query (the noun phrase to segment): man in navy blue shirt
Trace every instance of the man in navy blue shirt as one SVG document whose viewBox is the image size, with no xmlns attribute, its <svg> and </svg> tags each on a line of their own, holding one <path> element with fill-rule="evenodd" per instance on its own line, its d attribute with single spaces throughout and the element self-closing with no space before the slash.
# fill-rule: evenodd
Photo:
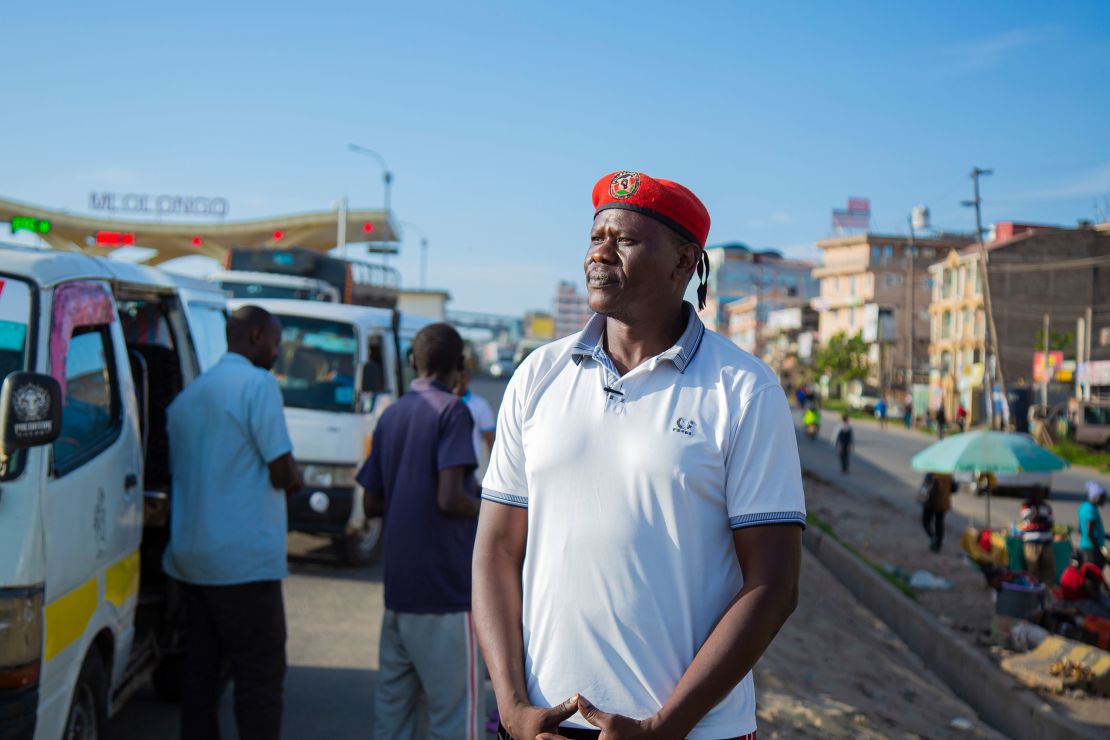
<svg viewBox="0 0 1110 740">
<path fill-rule="evenodd" d="M 384 514 L 383 549 L 385 610 L 379 652 L 380 670 L 376 697 L 374 738 L 407 738 L 416 736 L 418 699 L 423 692 L 428 706 L 430 738 L 477 738 L 479 729 L 480 662 L 471 622 L 471 560 L 480 503 L 473 473 L 477 463 L 472 440 L 473 422 L 468 408 L 451 390 L 463 366 L 463 340 L 448 324 L 439 323 L 423 328 L 413 340 L 411 361 L 418 375 L 408 392 L 385 410 L 374 432 L 371 453 L 357 478 L 364 488 L 368 516 Z"/>
</svg>

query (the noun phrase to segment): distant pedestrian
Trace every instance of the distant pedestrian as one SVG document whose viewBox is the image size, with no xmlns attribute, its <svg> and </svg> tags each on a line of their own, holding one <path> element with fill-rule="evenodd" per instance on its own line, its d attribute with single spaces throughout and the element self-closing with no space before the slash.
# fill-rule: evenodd
<svg viewBox="0 0 1110 740">
<path fill-rule="evenodd" d="M 795 396 L 798 408 L 802 409 L 806 408 L 808 395 L 805 385 L 801 383 L 795 391 Z"/>
<path fill-rule="evenodd" d="M 421 696 L 427 708 L 430 738 L 464 739 L 477 737 L 482 674 L 471 619 L 471 561 L 479 509 L 474 471 L 477 463 L 472 435 L 474 424 L 466 405 L 452 392 L 463 366 L 463 342 L 456 330 L 443 322 L 427 326 L 414 337 L 411 360 L 418 376 L 407 393 L 385 409 L 374 431 L 370 456 L 356 477 L 366 491 L 367 516 L 383 515 L 384 611 L 379 648 L 379 665 L 372 738 L 415 738 Z"/>
<path fill-rule="evenodd" d="M 874 411 L 875 416 L 879 421 L 881 429 L 885 429 L 887 425 L 888 408 L 885 399 L 880 398 L 876 404 Z"/>
<path fill-rule="evenodd" d="M 968 412 L 961 402 L 957 407 L 956 418 L 957 423 L 960 433 L 966 431 L 967 420 L 968 418 Z"/>
<path fill-rule="evenodd" d="M 179 394 L 167 411 L 173 489 L 171 499 L 171 537 L 162 563 L 167 574 L 182 583 L 187 612 L 181 735 L 184 740 L 209 740 L 220 737 L 218 711 L 225 661 L 230 663 L 238 736 L 244 740 L 277 740 L 281 734 L 286 630 L 281 580 L 286 577 L 286 498 L 303 487 L 285 422 L 281 391 L 270 371 L 277 357 L 282 328 L 277 320 L 262 308 L 248 306 L 238 309 L 227 322 L 228 353 Z"/>
<path fill-rule="evenodd" d="M 840 462 L 842 473 L 848 473 L 850 455 L 854 442 L 854 432 L 847 413 L 842 415 L 842 423 L 837 432 L 835 439 L 835 446 Z"/>
<path fill-rule="evenodd" d="M 945 530 L 945 515 L 951 508 L 951 496 L 955 491 L 957 487 L 951 475 L 936 473 L 927 473 L 922 483 L 919 496 L 922 504 L 922 525 L 930 539 L 930 549 L 934 552 L 939 552 L 942 546 Z"/>
<path fill-rule="evenodd" d="M 1106 502 L 1107 492 L 1101 484 L 1093 480 L 1088 480 L 1085 485 L 1088 500 L 1081 504 L 1078 510 L 1078 521 L 1080 536 L 1080 548 L 1083 552 L 1085 561 L 1096 565 L 1101 571 L 1107 566 L 1107 560 L 1102 549 L 1105 545 L 1105 531 L 1099 508 Z"/>
<path fill-rule="evenodd" d="M 1040 582 L 1048 586 L 1055 583 L 1055 563 L 1052 545 L 1053 539 L 1054 516 L 1051 506 L 1046 503 L 1047 491 L 1045 487 L 1038 485 L 1033 487 L 1026 501 L 1021 507 L 1021 532 L 1026 569 Z"/>
<path fill-rule="evenodd" d="M 488 401 L 480 395 L 476 394 L 470 386 L 471 376 L 470 364 L 465 364 L 459 375 L 459 379 L 454 389 L 456 394 L 466 405 L 474 422 L 473 439 L 476 458 L 478 465 L 476 476 L 477 480 L 482 480 L 495 437 L 496 418 Z"/>
<path fill-rule="evenodd" d="M 936 425 L 937 427 L 938 439 L 943 439 L 945 434 L 947 422 L 946 413 L 942 404 L 937 410 L 935 417 Z"/>
</svg>

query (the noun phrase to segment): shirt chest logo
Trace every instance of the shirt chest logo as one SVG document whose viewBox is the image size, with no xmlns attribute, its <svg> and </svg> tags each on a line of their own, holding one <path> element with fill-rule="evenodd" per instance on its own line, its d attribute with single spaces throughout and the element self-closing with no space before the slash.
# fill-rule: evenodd
<svg viewBox="0 0 1110 740">
<path fill-rule="evenodd" d="M 696 426 L 696 422 L 692 420 L 688 420 L 682 417 L 679 417 L 671 431 L 689 436 L 693 436 L 694 430 Z"/>
</svg>

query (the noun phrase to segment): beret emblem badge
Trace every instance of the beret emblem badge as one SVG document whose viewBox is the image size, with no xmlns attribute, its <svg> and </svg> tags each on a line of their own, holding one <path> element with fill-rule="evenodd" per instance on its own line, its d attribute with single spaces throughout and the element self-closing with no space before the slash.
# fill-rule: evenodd
<svg viewBox="0 0 1110 740">
<path fill-rule="evenodd" d="M 609 195 L 615 199 L 627 199 L 634 195 L 637 191 L 640 185 L 640 174 L 636 172 L 622 171 L 615 174 L 612 179 L 609 188 Z"/>
</svg>

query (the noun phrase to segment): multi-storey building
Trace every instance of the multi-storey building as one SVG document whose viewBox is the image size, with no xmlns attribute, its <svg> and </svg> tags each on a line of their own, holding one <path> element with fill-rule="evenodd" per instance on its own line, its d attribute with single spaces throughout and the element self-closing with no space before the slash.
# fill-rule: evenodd
<svg viewBox="0 0 1110 740">
<path fill-rule="evenodd" d="M 1076 335 L 1077 321 L 1091 309 L 1091 362 L 1110 360 L 1110 342 L 1099 341 L 1103 333 L 1110 334 L 1110 314 L 1104 307 L 1110 304 L 1110 233 L 1091 228 L 1065 229 L 1002 222 L 993 228 L 994 241 L 987 243 L 990 288 L 1002 374 L 1009 389 L 1031 388 L 1034 353 L 1044 348 L 1038 345 L 1046 313 L 1049 317 L 1050 334 Z M 933 283 L 930 307 L 930 407 L 943 407 L 950 419 L 961 403 L 976 424 L 986 413 L 983 393 L 987 359 L 986 324 L 978 245 L 949 251 L 945 259 L 927 268 Z M 1076 348 L 1064 348 L 1065 357 L 1077 357 Z"/>
<path fill-rule="evenodd" d="M 796 386 L 808 379 L 805 375 L 812 366 L 812 359 L 819 320 L 818 313 L 805 303 L 769 311 L 761 330 L 762 340 L 762 357 L 777 374 L 784 385 Z"/>
<path fill-rule="evenodd" d="M 842 331 L 847 337 L 860 333 L 870 346 L 868 384 L 881 388 L 909 389 L 913 382 L 923 382 L 927 376 L 927 350 L 929 338 L 929 291 L 927 266 L 948 250 L 966 245 L 973 239 L 966 235 L 942 235 L 915 239 L 915 250 L 909 250 L 909 237 L 895 235 L 860 234 L 825 239 L 816 244 L 823 253 L 823 264 L 812 272 L 820 282 L 820 294 L 812 303 L 819 315 L 819 339 L 823 343 Z"/>
<path fill-rule="evenodd" d="M 780 293 L 791 297 L 810 298 L 816 295 L 816 282 L 812 276 L 813 263 L 785 258 L 775 250 L 754 250 L 739 242 L 707 247 L 710 266 L 706 306 L 699 314 L 708 328 L 723 333 L 729 333 L 726 309 L 730 303 L 752 296 L 774 293 Z"/>
<path fill-rule="evenodd" d="M 569 281 L 560 281 L 557 290 L 554 303 L 554 328 L 555 338 L 560 338 L 577 332 L 582 329 L 592 313 L 589 309 L 587 295 L 579 292 L 577 283 Z"/>
</svg>

